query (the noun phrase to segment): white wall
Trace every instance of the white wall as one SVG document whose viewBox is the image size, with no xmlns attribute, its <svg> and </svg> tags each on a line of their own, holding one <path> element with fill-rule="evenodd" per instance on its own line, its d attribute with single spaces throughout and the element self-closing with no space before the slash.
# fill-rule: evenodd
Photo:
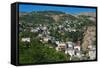
<svg viewBox="0 0 100 68">
<path fill-rule="evenodd" d="M 10 62 L 10 4 L 16 1 L 17 0 L 1 0 L 0 3 L 0 68 L 16 68 L 16 66 L 11 65 Z M 98 6 L 98 12 L 100 12 L 100 2 L 99 2 L 100 0 L 20 0 L 18 1 L 31 2 L 46 3 L 62 4 L 75 5 L 81 5 L 94 6 Z M 91 62 L 75 63 L 67 63 L 69 64 L 65 63 L 63 64 L 59 64 L 43 65 L 27 66 L 22 66 L 18 68 L 24 68 L 22 67 L 29 68 L 33 68 L 31 67 L 38 68 L 74 68 L 72 67 L 82 68 L 86 67 L 91 68 L 98 68 L 99 65 L 100 67 L 100 61 L 96 62 Z M 99 28 L 98 26 L 98 32 L 99 34 L 97 35 L 100 35 L 100 22 L 99 24 L 100 19 L 99 18 L 98 24 Z M 99 52 L 98 59 L 100 59 L 100 54 Z M 98 18 L 100 17 L 100 13 L 98 13 Z M 100 40 L 100 36 L 98 36 L 99 39 L 97 40 Z M 100 52 L 100 49 L 97 51 Z M 97 47 L 100 48 L 100 46 Z M 100 44 L 99 41 L 98 43 Z"/>
</svg>

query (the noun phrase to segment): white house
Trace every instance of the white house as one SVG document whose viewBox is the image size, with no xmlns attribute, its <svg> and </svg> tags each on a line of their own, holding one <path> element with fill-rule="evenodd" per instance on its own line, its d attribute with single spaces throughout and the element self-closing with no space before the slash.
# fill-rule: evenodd
<svg viewBox="0 0 100 68">
<path fill-rule="evenodd" d="M 96 50 L 90 50 L 88 54 L 89 54 L 90 59 L 92 60 L 96 58 Z"/>
<path fill-rule="evenodd" d="M 75 48 L 73 49 L 78 49 L 80 52 L 81 47 L 77 45 L 73 47 Z"/>
<path fill-rule="evenodd" d="M 93 48 L 93 45 L 89 45 L 88 48 L 91 49 Z"/>
<path fill-rule="evenodd" d="M 74 47 L 74 43 L 73 43 L 69 41 L 69 42 L 66 43 L 68 48 L 73 48 Z"/>
<path fill-rule="evenodd" d="M 57 27 L 61 28 L 64 26 L 60 25 Z"/>
<path fill-rule="evenodd" d="M 38 37 L 42 37 L 42 34 L 38 34 Z"/>
<path fill-rule="evenodd" d="M 76 56 L 80 58 L 81 56 L 80 52 L 77 52 Z"/>
<path fill-rule="evenodd" d="M 81 50 L 81 46 L 80 43 L 82 42 L 78 41 L 75 43 L 74 49 L 78 49 L 79 52 Z"/>
<path fill-rule="evenodd" d="M 36 29 L 31 29 L 30 32 L 38 32 L 38 30 Z"/>
<path fill-rule="evenodd" d="M 55 44 L 58 45 L 59 45 L 60 42 L 59 41 L 55 41 Z"/>
<path fill-rule="evenodd" d="M 65 51 L 66 47 L 66 44 L 62 42 L 60 43 L 58 43 L 56 49 L 58 51 Z"/>
<path fill-rule="evenodd" d="M 81 58 L 81 54 L 79 50 L 74 50 L 74 52 L 75 56 Z"/>
<path fill-rule="evenodd" d="M 67 53 L 72 57 L 74 54 L 74 49 L 66 49 L 65 52 L 66 55 Z"/>
<path fill-rule="evenodd" d="M 42 37 L 40 41 L 44 43 L 48 42 L 51 38 L 52 37 L 47 36 L 49 37 Z"/>
<path fill-rule="evenodd" d="M 43 40 L 44 42 L 48 42 L 49 40 L 49 38 L 48 37 L 44 37 Z"/>
<path fill-rule="evenodd" d="M 41 29 L 46 30 L 48 28 L 45 26 Z"/>
<path fill-rule="evenodd" d="M 21 41 L 24 42 L 30 42 L 30 38 L 22 38 Z"/>
<path fill-rule="evenodd" d="M 90 46 L 90 49 L 88 53 L 90 58 L 91 59 L 95 59 L 96 57 L 96 48 L 92 46 L 91 48 Z"/>
</svg>

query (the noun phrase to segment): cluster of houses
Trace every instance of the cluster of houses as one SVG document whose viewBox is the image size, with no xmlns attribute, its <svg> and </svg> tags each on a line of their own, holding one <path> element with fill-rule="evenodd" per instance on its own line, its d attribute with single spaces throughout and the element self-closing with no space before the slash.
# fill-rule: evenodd
<svg viewBox="0 0 100 68">
<path fill-rule="evenodd" d="M 62 51 L 66 54 L 68 54 L 72 57 L 73 56 L 75 56 L 79 58 L 81 57 L 81 50 L 80 41 L 79 41 L 76 43 L 74 43 L 70 41 L 66 42 L 67 43 L 63 42 L 56 42 L 57 45 L 56 50 L 58 51 Z M 70 57 L 70 59 L 71 59 L 71 58 Z"/>
<path fill-rule="evenodd" d="M 44 43 L 48 43 L 49 42 L 53 44 L 52 47 L 50 45 L 50 48 L 55 48 L 57 50 L 55 51 L 60 51 L 66 53 L 64 54 L 69 54 L 71 56 L 70 60 L 71 60 L 73 56 L 77 57 L 81 59 L 83 55 L 84 57 L 84 54 L 82 54 L 82 50 L 81 43 L 78 39 L 78 41 L 74 43 L 74 42 L 69 41 L 63 42 L 65 41 L 57 40 L 55 37 L 51 36 L 50 37 L 50 32 L 47 26 L 42 26 L 40 23 L 39 27 L 32 28 L 31 26 L 30 32 L 34 33 L 38 33 L 37 37 L 38 37 L 40 42 Z M 91 45 L 92 46 L 87 47 L 89 48 L 88 56 L 91 58 L 89 59 L 95 59 L 96 57 L 96 48 Z M 29 37 L 24 37 L 20 40 L 23 42 L 31 42 L 31 38 Z M 70 28 L 66 29 L 65 27 L 65 30 L 70 32 L 71 31 L 77 31 L 74 29 L 68 29 Z M 62 28 L 62 26 L 60 25 L 57 27 Z"/>
</svg>

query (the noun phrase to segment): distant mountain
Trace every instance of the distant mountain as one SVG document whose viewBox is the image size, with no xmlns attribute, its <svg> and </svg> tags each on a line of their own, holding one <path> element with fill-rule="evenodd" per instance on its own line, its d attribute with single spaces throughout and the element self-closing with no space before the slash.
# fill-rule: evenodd
<svg viewBox="0 0 100 68">
<path fill-rule="evenodd" d="M 96 17 L 96 13 L 94 12 L 84 12 L 77 14 L 79 15 L 83 15 L 87 16 Z"/>
<path fill-rule="evenodd" d="M 30 13 L 36 13 L 49 15 L 58 14 L 65 14 L 65 12 L 57 11 L 53 11 L 50 10 L 46 11 L 34 11 Z"/>
<path fill-rule="evenodd" d="M 66 21 L 75 21 L 80 19 L 80 16 L 84 18 L 89 17 L 87 18 L 95 22 L 96 13 L 92 12 L 84 12 L 83 14 L 83 12 L 76 15 L 70 14 L 66 14 L 65 12 L 57 11 L 53 11 L 49 10 L 51 11 L 40 11 L 26 12 L 19 12 L 19 18 L 20 16 L 19 20 L 20 22 L 29 23 L 34 23 L 32 24 L 36 23 L 43 24 L 45 23 L 46 24 L 50 23 L 48 24 L 55 23 L 62 23 Z"/>
<path fill-rule="evenodd" d="M 56 11 L 34 11 L 30 12 L 19 12 L 19 16 L 27 15 L 32 14 L 41 14 L 50 15 L 54 15 L 57 14 L 55 15 L 62 14 L 66 14 L 64 12 Z"/>
<path fill-rule="evenodd" d="M 76 17 L 70 14 L 66 14 L 65 12 L 57 11 L 35 11 L 28 13 L 24 12 L 20 12 L 19 15 L 20 19 L 19 17 L 20 21 L 22 21 L 30 23 L 28 22 L 32 23 L 30 22 L 37 23 L 49 23 L 56 22 L 65 21 L 65 19 L 67 19 L 72 20 L 76 18 Z M 34 21 L 33 22 L 33 20 L 34 20 Z"/>
</svg>

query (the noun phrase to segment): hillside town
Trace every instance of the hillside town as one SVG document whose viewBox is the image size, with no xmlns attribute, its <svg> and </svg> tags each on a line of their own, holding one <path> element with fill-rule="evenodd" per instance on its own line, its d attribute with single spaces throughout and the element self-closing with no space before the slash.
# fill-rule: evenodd
<svg viewBox="0 0 100 68">
<path fill-rule="evenodd" d="M 29 33 L 37 34 L 36 37 L 28 37 L 30 36 L 22 37 L 21 40 L 23 42 L 27 42 L 29 43 L 33 40 L 31 40 L 32 38 L 37 39 L 42 43 L 47 44 L 51 44 L 53 45 L 48 45 L 49 48 L 53 48 L 58 52 L 63 52 L 65 54 L 69 54 L 70 56 L 70 60 L 72 60 L 73 62 L 74 57 L 78 58 L 78 60 L 92 60 L 96 58 L 96 47 L 92 44 L 93 40 L 90 39 L 95 37 L 92 37 L 96 35 L 94 33 L 92 33 L 96 30 L 92 28 L 86 31 L 90 34 L 87 34 L 91 37 L 88 37 L 88 44 L 90 44 L 86 47 L 82 47 L 85 45 L 88 45 L 84 43 L 83 45 L 82 42 L 80 39 L 78 39 L 74 42 L 70 40 L 67 40 L 67 38 L 64 39 L 62 38 L 59 39 L 59 37 L 54 37 L 56 36 L 56 32 L 63 36 L 67 33 L 65 32 L 72 32 L 83 31 L 80 29 L 75 29 L 75 27 L 72 28 L 70 25 L 71 22 L 70 21 L 66 21 L 62 24 L 58 24 L 60 25 L 54 24 L 53 26 L 49 25 L 41 24 L 37 24 L 33 27 L 29 24 L 30 26 L 27 27 L 23 29 L 20 28 L 20 32 L 24 31 L 25 33 L 25 31 Z M 87 51 L 87 53 L 83 53 L 84 49 L 88 50 Z M 52 33 L 51 31 L 53 30 L 54 33 L 55 31 L 55 35 L 50 34 Z M 67 22 L 67 26 L 69 27 L 64 27 Z M 78 24 L 82 24 L 80 23 L 82 22 L 78 23 Z M 25 45 L 28 46 L 30 45 Z M 20 22 L 19 24 L 21 24 Z M 91 34 L 92 36 L 90 36 Z M 92 35 L 93 34 L 95 35 Z"/>
<path fill-rule="evenodd" d="M 19 63 L 22 64 L 30 64 L 34 63 L 35 64 L 44 63 L 61 62 L 78 61 L 82 61 L 87 60 L 85 61 L 91 60 L 95 60 L 96 58 L 97 43 L 96 42 L 96 13 L 94 12 L 75 12 L 74 14 L 69 12 L 68 14 L 67 11 L 58 11 L 53 9 L 51 10 L 38 11 L 24 12 L 19 12 L 19 32 L 19 50 Z M 60 8 L 59 10 L 61 10 Z"/>
</svg>

